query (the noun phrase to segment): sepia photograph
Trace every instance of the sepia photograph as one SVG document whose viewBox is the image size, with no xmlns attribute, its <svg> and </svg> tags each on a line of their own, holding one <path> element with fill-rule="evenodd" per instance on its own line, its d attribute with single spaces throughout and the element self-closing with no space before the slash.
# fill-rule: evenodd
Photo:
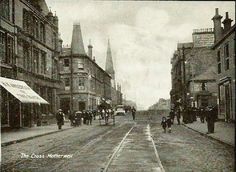
<svg viewBox="0 0 236 172">
<path fill-rule="evenodd" d="M 216 1 L 112 0 L 0 0 L 0 101 L 1 135 L 0 160 L 2 172 L 235 172 L 235 99 L 236 95 L 235 80 L 236 51 L 235 38 L 235 1 Z"/>
</svg>

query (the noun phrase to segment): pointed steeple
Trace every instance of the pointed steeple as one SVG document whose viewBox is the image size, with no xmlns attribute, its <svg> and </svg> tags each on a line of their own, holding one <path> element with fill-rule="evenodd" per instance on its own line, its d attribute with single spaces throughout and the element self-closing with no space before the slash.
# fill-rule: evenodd
<svg viewBox="0 0 236 172">
<path fill-rule="evenodd" d="M 108 44 L 107 53 L 106 62 L 105 71 L 109 74 L 110 74 L 113 80 L 115 80 L 115 72 L 113 67 L 113 63 L 111 50 L 109 38 L 108 40 Z"/>
<path fill-rule="evenodd" d="M 73 27 L 72 40 L 71 47 L 71 51 L 73 55 L 86 55 L 84 47 L 82 35 L 81 31 L 80 24 L 74 24 Z"/>
</svg>

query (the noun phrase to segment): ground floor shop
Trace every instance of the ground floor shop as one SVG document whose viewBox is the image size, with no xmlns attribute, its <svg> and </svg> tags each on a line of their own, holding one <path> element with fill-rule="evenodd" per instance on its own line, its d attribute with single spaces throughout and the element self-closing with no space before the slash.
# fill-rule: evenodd
<svg viewBox="0 0 236 172">
<path fill-rule="evenodd" d="M 0 92 L 1 104 L 0 108 L 1 110 L 1 127 L 19 128 L 20 127 L 31 127 L 37 125 L 41 125 L 51 118 L 54 118 L 54 114 L 56 113 L 57 105 L 57 101 L 56 88 L 52 88 L 45 85 L 41 85 L 35 82 L 31 82 L 27 81 L 26 82 L 2 77 L 0 77 L 0 82 L 1 88 Z"/>
<path fill-rule="evenodd" d="M 109 102 L 111 101 L 105 99 L 105 98 L 91 94 L 87 93 L 74 93 L 72 97 L 71 96 L 70 94 L 60 94 L 60 109 L 62 109 L 65 114 L 69 114 L 67 113 L 71 111 L 72 108 L 72 111 L 76 111 L 91 110 L 96 110 L 98 106 L 101 102 L 103 100 L 105 100 Z"/>
<path fill-rule="evenodd" d="M 235 85 L 235 81 L 231 81 L 233 80 L 229 77 L 228 77 L 221 79 L 218 85 L 218 90 L 219 94 L 218 99 L 219 109 L 218 107 L 219 118 L 223 119 L 227 122 L 234 121 L 235 119 Z"/>
</svg>

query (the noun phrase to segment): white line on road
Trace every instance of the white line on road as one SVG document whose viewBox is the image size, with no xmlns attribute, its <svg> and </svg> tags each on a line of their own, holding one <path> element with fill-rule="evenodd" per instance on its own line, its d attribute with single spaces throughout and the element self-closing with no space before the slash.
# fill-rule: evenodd
<svg viewBox="0 0 236 172">
<path fill-rule="evenodd" d="M 123 143 L 127 137 L 134 127 L 133 125 L 131 128 L 126 134 L 123 138 L 122 140 L 119 144 L 114 152 L 106 165 L 103 171 L 103 172 L 107 172 L 108 168 L 111 163 L 113 159 L 120 149 Z"/>
<path fill-rule="evenodd" d="M 150 131 L 150 126 L 148 123 L 147 127 L 147 131 L 148 130 L 151 137 L 151 139 L 155 152 L 155 154 L 157 159 L 158 165 L 161 167 L 157 169 L 157 172 L 161 171 L 159 172 L 165 172 L 164 167 L 163 167 L 160 159 L 155 145 L 153 138 Z"/>
</svg>

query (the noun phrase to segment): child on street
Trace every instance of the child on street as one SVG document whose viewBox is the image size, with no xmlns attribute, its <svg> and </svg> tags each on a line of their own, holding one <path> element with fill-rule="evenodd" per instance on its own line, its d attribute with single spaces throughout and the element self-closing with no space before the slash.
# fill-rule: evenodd
<svg viewBox="0 0 236 172">
<path fill-rule="evenodd" d="M 161 123 L 163 130 L 164 128 L 164 133 L 166 133 L 167 121 L 166 117 L 162 117 L 162 119 Z"/>
</svg>

